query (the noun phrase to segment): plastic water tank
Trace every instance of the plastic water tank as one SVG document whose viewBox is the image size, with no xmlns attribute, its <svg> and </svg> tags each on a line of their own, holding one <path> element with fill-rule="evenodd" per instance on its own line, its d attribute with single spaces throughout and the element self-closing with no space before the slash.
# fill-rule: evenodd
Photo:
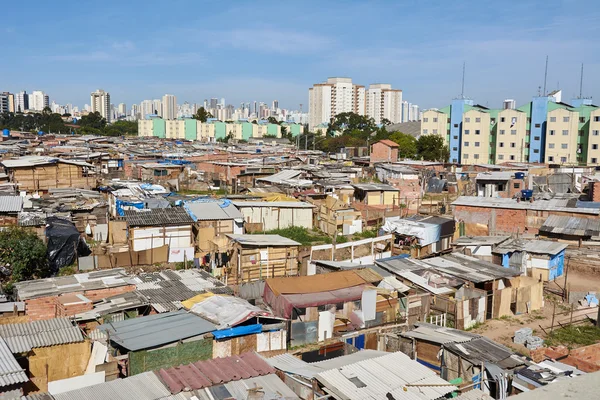
<svg viewBox="0 0 600 400">
<path fill-rule="evenodd" d="M 523 172 L 516 172 L 515 175 L 515 179 L 524 179 L 525 175 Z"/>
<path fill-rule="evenodd" d="M 533 194 L 533 190 L 531 190 L 527 189 L 529 190 L 521 190 L 522 197 L 524 200 L 528 200 L 532 198 Z"/>
<path fill-rule="evenodd" d="M 9 137 L 10 135 L 10 130 L 8 129 L 3 129 L 2 134 L 3 137 Z"/>
</svg>

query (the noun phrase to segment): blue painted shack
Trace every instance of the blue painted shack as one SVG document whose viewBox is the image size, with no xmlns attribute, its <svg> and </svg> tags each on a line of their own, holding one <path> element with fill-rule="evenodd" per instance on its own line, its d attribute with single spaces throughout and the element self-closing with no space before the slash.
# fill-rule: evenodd
<svg viewBox="0 0 600 400">
<path fill-rule="evenodd" d="M 540 240 L 528 240 L 515 238 L 507 241 L 498 246 L 493 250 L 494 258 L 494 263 L 507 267 L 520 269 L 522 273 L 535 278 L 540 278 L 544 281 L 552 281 L 563 275 L 564 269 L 565 249 L 567 248 L 567 244 L 552 241 Z"/>
</svg>

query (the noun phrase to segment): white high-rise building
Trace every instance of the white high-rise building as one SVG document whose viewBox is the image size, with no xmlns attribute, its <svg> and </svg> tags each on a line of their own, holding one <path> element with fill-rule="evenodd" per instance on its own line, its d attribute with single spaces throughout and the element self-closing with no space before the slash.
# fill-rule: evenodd
<svg viewBox="0 0 600 400">
<path fill-rule="evenodd" d="M 365 87 L 361 85 L 357 85 L 353 84 L 351 78 L 343 78 L 335 77 L 333 78 L 328 78 L 326 83 L 315 84 L 309 91 L 309 129 L 313 129 L 320 124 L 325 123 L 329 123 L 335 115 L 346 112 L 353 112 L 360 115 L 365 115 Z"/>
<path fill-rule="evenodd" d="M 15 111 L 18 112 L 23 112 L 29 109 L 29 96 L 26 91 L 21 91 L 15 95 Z"/>
<path fill-rule="evenodd" d="M 42 91 L 33 91 L 29 96 L 29 109 L 36 111 L 42 111 L 45 107 L 49 107 L 49 96 Z"/>
<path fill-rule="evenodd" d="M 119 117 L 123 117 L 127 115 L 127 107 L 125 103 L 120 103 L 118 106 L 118 115 Z"/>
<path fill-rule="evenodd" d="M 366 116 L 373 118 L 376 124 L 381 124 L 384 118 L 394 123 L 398 123 L 402 122 L 402 91 L 398 89 L 392 89 L 391 84 L 371 84 L 367 92 L 366 111 Z"/>
<path fill-rule="evenodd" d="M 176 96 L 168 94 L 165 94 L 162 98 L 162 118 L 166 120 L 173 120 L 177 118 L 177 107 Z"/>
<path fill-rule="evenodd" d="M 503 109 L 515 109 L 516 107 L 516 101 L 513 99 L 505 99 L 503 103 Z"/>
<path fill-rule="evenodd" d="M 102 117 L 106 119 L 107 123 L 112 122 L 110 95 L 109 93 L 103 90 L 99 89 L 96 91 L 91 93 L 91 112 L 98 112 Z"/>
<path fill-rule="evenodd" d="M 153 108 L 152 114 L 155 114 L 162 118 L 163 115 L 162 100 L 158 99 L 154 99 L 152 102 L 152 110 Z"/>
<path fill-rule="evenodd" d="M 140 105 L 140 109 L 139 111 L 141 120 L 142 119 L 146 119 L 148 115 L 154 114 L 154 108 L 153 101 L 151 100 L 143 100 Z"/>
<path fill-rule="evenodd" d="M 130 115 L 135 119 L 140 119 L 139 111 L 139 107 L 137 104 L 133 104 L 131 107 L 131 113 Z"/>
</svg>

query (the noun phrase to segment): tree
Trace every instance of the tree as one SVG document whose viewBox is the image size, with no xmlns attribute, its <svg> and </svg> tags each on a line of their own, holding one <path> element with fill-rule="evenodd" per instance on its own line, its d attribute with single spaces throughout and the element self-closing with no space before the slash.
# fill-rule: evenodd
<svg viewBox="0 0 600 400">
<path fill-rule="evenodd" d="M 193 118 L 202 122 L 203 123 L 205 123 L 209 118 L 213 118 L 213 115 L 209 112 L 203 107 L 200 107 L 194 115 Z"/>
<path fill-rule="evenodd" d="M 366 139 L 369 135 L 377 130 L 377 127 L 373 119 L 368 117 L 351 112 L 344 112 L 346 113 L 341 113 L 335 116 L 330 123 L 327 130 L 327 134 L 331 136 L 336 132 L 340 132 L 343 134 L 351 134 L 358 135 Z"/>
<path fill-rule="evenodd" d="M 444 162 L 449 159 L 449 151 L 448 147 L 444 144 L 444 140 L 441 136 L 435 135 L 421 135 L 416 143 L 418 156 L 424 160 L 431 161 L 439 161 Z"/>
<path fill-rule="evenodd" d="M 400 132 L 392 132 L 389 136 L 389 140 L 393 141 L 399 145 L 399 158 L 415 158 L 417 153 L 417 140 L 411 135 Z"/>
<path fill-rule="evenodd" d="M 381 122 L 382 126 L 387 126 L 392 125 L 392 123 L 389 119 L 385 118 L 383 118 Z"/>
<path fill-rule="evenodd" d="M 4 282 L 16 282 L 33 279 L 49 277 L 50 273 L 47 260 L 46 247 L 42 240 L 33 231 L 19 227 L 11 227 L 4 230 L 0 231 L 0 265 L 2 276 Z"/>
<path fill-rule="evenodd" d="M 102 117 L 100 113 L 96 111 L 97 112 L 90 113 L 84 116 L 79 120 L 79 124 L 81 127 L 85 127 L 103 130 L 107 123 L 106 119 Z"/>
<path fill-rule="evenodd" d="M 269 116 L 268 119 L 267 119 L 270 124 L 279 124 L 279 121 L 275 118 L 273 116 Z"/>
</svg>

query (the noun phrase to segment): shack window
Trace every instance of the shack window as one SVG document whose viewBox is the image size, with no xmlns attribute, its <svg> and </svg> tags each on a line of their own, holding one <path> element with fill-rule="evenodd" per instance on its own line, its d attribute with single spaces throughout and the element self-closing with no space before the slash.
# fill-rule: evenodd
<svg viewBox="0 0 600 400">
<path fill-rule="evenodd" d="M 515 182 L 514 185 L 514 189 L 520 189 L 520 182 Z"/>
<path fill-rule="evenodd" d="M 154 176 L 166 176 L 168 175 L 168 171 L 165 169 L 155 169 L 154 172 Z"/>
</svg>

